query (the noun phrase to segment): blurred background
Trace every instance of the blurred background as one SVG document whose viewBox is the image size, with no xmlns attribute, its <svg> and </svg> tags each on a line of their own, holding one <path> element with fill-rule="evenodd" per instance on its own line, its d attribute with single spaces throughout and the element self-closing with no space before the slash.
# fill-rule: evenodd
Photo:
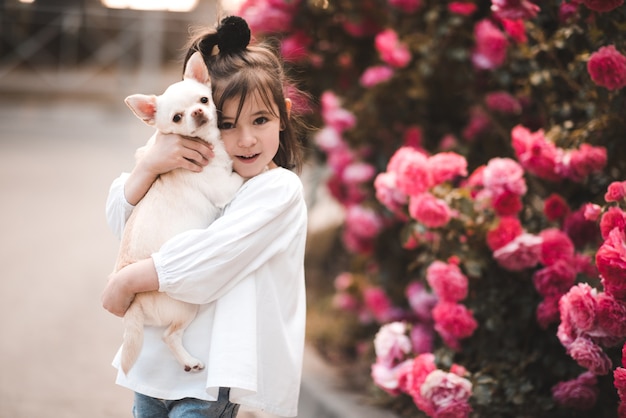
<svg viewBox="0 0 626 418">
<path fill-rule="evenodd" d="M 217 15 L 230 9 L 231 5 L 213 0 L 129 1 L 69 0 L 0 0 L 0 191 L 3 199 L 0 220 L 0 263 L 3 271 L 0 283 L 0 418 L 68 417 L 131 417 L 131 393 L 114 385 L 115 372 L 110 363 L 121 341 L 121 321 L 102 310 L 99 296 L 115 259 L 118 244 L 105 225 L 104 206 L 109 184 L 119 173 L 132 167 L 134 150 L 148 139 L 153 131 L 135 117 L 122 100 L 131 93 L 158 93 L 181 76 L 181 55 L 191 27 L 213 26 Z M 160 10 L 141 10 L 152 6 Z"/>
</svg>

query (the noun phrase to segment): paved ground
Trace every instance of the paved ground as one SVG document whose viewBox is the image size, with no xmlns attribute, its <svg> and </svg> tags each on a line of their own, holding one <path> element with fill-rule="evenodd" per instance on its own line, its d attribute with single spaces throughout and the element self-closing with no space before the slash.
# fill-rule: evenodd
<svg viewBox="0 0 626 418">
<path fill-rule="evenodd" d="M 130 417 L 131 393 L 113 384 L 115 372 L 109 363 L 120 342 L 121 321 L 101 309 L 100 294 L 115 259 L 117 243 L 105 225 L 104 204 L 110 181 L 122 171 L 132 166 L 132 154 L 153 132 L 135 118 L 122 102 L 123 94 L 113 100 L 74 99 L 42 94 L 14 95 L 7 92 L 0 86 L 0 262 L 3 272 L 0 282 L 0 418 L 83 418 Z M 307 353 L 300 418 L 343 418 L 390 417 L 390 415 L 367 408 L 358 396 L 344 391 L 333 373 L 312 353 Z M 266 415 L 244 412 L 240 418 L 266 418 Z"/>
</svg>

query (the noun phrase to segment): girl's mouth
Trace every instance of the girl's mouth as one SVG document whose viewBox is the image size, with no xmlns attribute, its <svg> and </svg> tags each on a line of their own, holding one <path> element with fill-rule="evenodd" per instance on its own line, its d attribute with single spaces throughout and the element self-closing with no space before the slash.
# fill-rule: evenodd
<svg viewBox="0 0 626 418">
<path fill-rule="evenodd" d="M 244 162 L 252 162 L 261 154 L 253 154 L 249 155 L 242 155 L 238 156 L 238 159 L 242 160 Z"/>
</svg>

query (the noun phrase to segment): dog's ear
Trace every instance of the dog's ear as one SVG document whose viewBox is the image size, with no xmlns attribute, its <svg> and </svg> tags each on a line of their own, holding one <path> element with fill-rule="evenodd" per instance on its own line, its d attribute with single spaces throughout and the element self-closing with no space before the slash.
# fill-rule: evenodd
<svg viewBox="0 0 626 418">
<path fill-rule="evenodd" d="M 157 107 L 157 97 L 154 95 L 135 94 L 128 96 L 125 100 L 125 102 L 137 117 L 144 121 L 147 125 L 154 125 Z"/>
<path fill-rule="evenodd" d="M 192 79 L 197 81 L 203 84 L 210 84 L 210 79 L 208 70 L 200 52 L 196 52 L 188 59 L 184 72 L 183 79 Z"/>
</svg>

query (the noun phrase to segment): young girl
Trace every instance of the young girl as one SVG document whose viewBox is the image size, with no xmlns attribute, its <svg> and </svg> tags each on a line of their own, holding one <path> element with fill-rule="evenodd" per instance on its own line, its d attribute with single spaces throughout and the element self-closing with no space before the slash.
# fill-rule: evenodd
<svg viewBox="0 0 626 418">
<path fill-rule="evenodd" d="M 307 220 L 301 181 L 291 169 L 299 169 L 302 161 L 301 149 L 296 135 L 290 100 L 283 95 L 285 81 L 281 62 L 268 46 L 249 45 L 250 31 L 242 18 L 228 17 L 216 29 L 195 39 L 188 50 L 187 59 L 196 51 L 201 51 L 210 73 L 221 133 L 226 149 L 233 160 L 233 169 L 247 180 L 219 219 L 205 230 L 193 230 L 174 237 L 149 259 L 138 261 L 111 275 L 102 296 L 103 306 L 115 315 L 123 316 L 136 293 L 154 290 L 166 292 L 173 298 L 200 305 L 200 312 L 184 335 L 184 343 L 190 352 L 204 362 L 206 369 L 196 373 L 183 371 L 161 339 L 162 329 L 146 327 L 142 353 L 128 375 L 118 372 L 117 383 L 135 391 L 134 417 L 235 417 L 240 404 L 282 416 L 295 416 L 297 412 L 305 331 L 305 289 L 303 265 Z M 159 174 L 181 167 L 198 172 L 210 160 L 211 150 L 201 142 L 172 135 L 159 135 L 155 146 L 136 165 L 130 174 L 125 173 L 112 184 L 107 203 L 107 218 L 116 235 L 121 236 L 125 221 Z M 113 364 L 119 368 L 119 352 Z"/>
</svg>

